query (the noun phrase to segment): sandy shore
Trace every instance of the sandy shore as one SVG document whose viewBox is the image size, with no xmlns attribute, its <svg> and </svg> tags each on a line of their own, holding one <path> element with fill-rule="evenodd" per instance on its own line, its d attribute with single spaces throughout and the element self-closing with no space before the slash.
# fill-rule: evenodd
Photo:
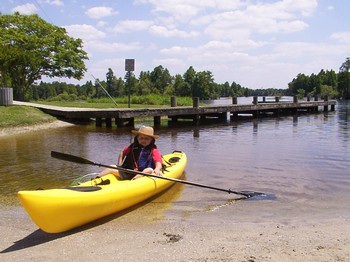
<svg viewBox="0 0 350 262">
<path fill-rule="evenodd" d="M 271 261 L 350 261 L 350 221 L 345 219 L 339 219 L 322 222 L 311 221 L 285 224 L 273 220 L 269 222 L 252 222 L 248 219 L 242 219 L 232 214 L 232 219 L 222 215 L 219 210 L 215 211 L 216 223 L 201 224 L 193 222 L 198 214 L 188 218 L 168 218 L 152 212 L 152 204 L 148 204 L 123 214 L 116 215 L 100 220 L 66 233 L 56 234 L 47 234 L 36 227 L 21 207 L 2 207 L 0 227 L 1 232 L 0 261 L 244 261 L 248 262 Z"/>
<path fill-rule="evenodd" d="M 54 128 L 64 127 L 68 126 L 72 126 L 73 124 L 66 122 L 58 120 L 52 122 L 34 125 L 24 126 L 18 127 L 0 128 L 0 137 L 8 136 L 11 135 L 15 135 L 23 133 L 28 132 L 39 130 Z"/>
</svg>

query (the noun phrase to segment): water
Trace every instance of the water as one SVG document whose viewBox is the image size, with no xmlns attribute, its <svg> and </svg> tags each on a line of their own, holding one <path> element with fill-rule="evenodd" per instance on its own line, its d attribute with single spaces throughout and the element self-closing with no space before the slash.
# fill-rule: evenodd
<svg viewBox="0 0 350 262">
<path fill-rule="evenodd" d="M 327 220 L 342 217 L 350 217 L 350 161 L 350 103 L 338 102 L 335 112 L 324 112 L 313 114 L 195 126 L 189 123 L 181 127 L 162 127 L 155 131 L 162 137 L 156 141 L 162 153 L 181 150 L 187 154 L 188 160 L 185 176 L 190 181 L 236 191 L 245 190 L 263 192 L 274 198 L 235 201 L 237 195 L 183 185 L 177 185 L 169 191 L 133 212 L 137 216 L 145 212 L 145 216 L 157 212 L 163 220 L 175 220 L 201 224 L 230 222 L 241 221 L 262 222 L 276 219 L 280 222 L 289 223 L 294 221 Z M 82 156 L 96 162 L 107 164 L 115 163 L 120 149 L 131 142 L 133 138 L 129 128 L 117 129 L 99 128 L 92 126 L 76 126 L 39 131 L 7 137 L 0 137 L 0 206 L 20 207 L 16 195 L 16 191 L 43 188 L 65 187 L 77 177 L 87 173 L 99 171 L 97 167 L 77 164 L 50 158 L 51 150 Z"/>
</svg>

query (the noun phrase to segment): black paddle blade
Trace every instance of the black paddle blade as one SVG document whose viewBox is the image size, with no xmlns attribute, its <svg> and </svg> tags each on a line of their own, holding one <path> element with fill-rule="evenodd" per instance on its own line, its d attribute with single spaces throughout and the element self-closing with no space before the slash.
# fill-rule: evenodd
<svg viewBox="0 0 350 262">
<path fill-rule="evenodd" d="M 250 199 L 250 198 L 254 198 L 254 200 L 275 200 L 276 198 L 276 196 L 272 194 L 268 194 L 259 192 L 249 191 L 241 191 L 238 193 L 240 193 Z"/>
<path fill-rule="evenodd" d="M 63 153 L 54 151 L 51 151 L 51 157 L 56 158 L 62 160 L 78 163 L 82 164 L 86 164 L 95 165 L 95 163 L 89 160 L 76 156 Z"/>
</svg>

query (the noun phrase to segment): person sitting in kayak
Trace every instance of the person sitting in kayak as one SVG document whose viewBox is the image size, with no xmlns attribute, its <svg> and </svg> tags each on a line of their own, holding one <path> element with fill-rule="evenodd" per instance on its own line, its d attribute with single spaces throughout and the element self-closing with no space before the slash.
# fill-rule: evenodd
<svg viewBox="0 0 350 262">
<path fill-rule="evenodd" d="M 152 127 L 146 126 L 142 126 L 137 130 L 132 130 L 132 133 L 136 135 L 132 144 L 124 148 L 120 153 L 118 159 L 118 165 L 124 168 L 150 174 L 154 173 L 159 176 L 162 174 L 160 172 L 163 164 L 161 154 L 156 145 L 154 140 L 160 137 L 158 135 L 154 135 L 154 131 Z M 143 176 L 141 175 L 128 173 L 107 168 L 100 173 L 97 177 L 101 177 L 108 174 L 113 174 L 122 180 L 129 180 L 138 178 Z"/>
</svg>

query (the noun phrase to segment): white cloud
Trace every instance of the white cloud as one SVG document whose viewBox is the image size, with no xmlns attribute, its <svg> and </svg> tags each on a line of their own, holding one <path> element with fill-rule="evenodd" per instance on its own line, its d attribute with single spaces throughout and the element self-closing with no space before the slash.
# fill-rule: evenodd
<svg viewBox="0 0 350 262">
<path fill-rule="evenodd" d="M 306 23 L 300 20 L 293 18 L 296 16 L 284 8 L 268 5 L 261 4 L 248 7 L 248 10 L 229 11 L 211 14 L 192 21 L 193 25 L 207 24 L 205 32 L 214 38 L 225 39 L 230 39 L 239 38 L 244 39 L 250 37 L 252 33 L 266 34 L 273 33 L 287 33 L 301 31 L 308 27 Z"/>
<path fill-rule="evenodd" d="M 148 28 L 153 25 L 153 21 L 147 20 L 125 20 L 120 22 L 113 28 L 112 32 L 122 33 L 136 31 L 141 31 L 150 29 Z"/>
<path fill-rule="evenodd" d="M 344 43 L 350 45 L 350 32 L 336 32 L 338 33 L 333 33 L 331 36 L 331 38 L 340 42 L 340 43 Z"/>
<path fill-rule="evenodd" d="M 163 37 L 176 37 L 185 38 L 198 36 L 199 34 L 198 32 L 192 31 L 188 32 L 176 29 L 170 29 L 164 26 L 159 26 L 153 25 L 155 26 L 151 26 L 150 31 L 152 34 Z"/>
<path fill-rule="evenodd" d="M 32 14 L 37 13 L 38 9 L 37 8 L 34 4 L 26 4 L 18 6 L 17 6 L 11 10 L 14 12 L 19 12 L 21 14 L 28 15 Z"/>
<path fill-rule="evenodd" d="M 226 0 L 222 1 L 208 0 L 199 1 L 175 0 L 166 0 L 162 1 L 152 0 L 140 0 L 136 3 L 143 4 L 151 4 L 153 8 L 153 12 L 158 15 L 157 22 L 151 29 L 152 33 L 160 36 L 169 37 L 173 36 L 182 37 L 192 37 L 200 35 L 199 31 L 202 31 L 213 39 L 224 40 L 240 39 L 243 40 L 251 38 L 254 33 L 261 34 L 269 34 L 299 32 L 307 28 L 309 25 L 298 17 L 311 16 L 317 7 L 317 0 L 287 0 L 275 1 L 271 3 L 259 2 L 255 3 L 249 3 L 237 0 Z M 179 29 L 179 24 L 186 23 L 190 25 L 186 31 Z"/>
<path fill-rule="evenodd" d="M 91 18 L 95 19 L 99 19 L 110 16 L 118 14 L 118 12 L 114 11 L 113 8 L 109 7 L 105 7 L 101 6 L 102 7 L 94 7 L 89 9 L 84 13 L 87 15 Z"/>
<path fill-rule="evenodd" d="M 90 25 L 84 24 L 78 25 L 80 24 L 76 24 L 74 25 L 64 26 L 70 36 L 75 38 L 79 38 L 83 40 L 85 42 L 89 41 L 94 40 L 102 39 L 106 37 L 106 34 L 103 32 Z"/>
<path fill-rule="evenodd" d="M 59 6 L 63 6 L 64 4 L 62 0 L 47 0 L 44 2 L 50 5 Z"/>
<path fill-rule="evenodd" d="M 281 5 L 284 10 L 289 10 L 292 12 L 294 12 L 302 14 L 304 16 L 311 16 L 314 12 L 316 9 L 318 5 L 318 1 L 316 0 L 284 0 L 277 2 L 277 5 Z"/>
<path fill-rule="evenodd" d="M 279 60 L 296 61 L 302 62 L 303 61 L 317 61 L 321 57 L 325 58 L 329 58 L 343 53 L 343 47 L 338 45 L 333 45 L 325 43 L 318 43 L 296 42 L 287 42 L 281 43 L 276 45 L 272 52 L 277 55 Z M 320 65 L 321 69 L 323 66 Z"/>
<path fill-rule="evenodd" d="M 174 46 L 170 48 L 164 48 L 160 50 L 160 53 L 166 55 L 173 55 L 177 56 L 179 55 L 188 56 L 186 55 L 193 51 L 193 48 L 180 46 Z"/>
<path fill-rule="evenodd" d="M 106 27 L 109 23 L 105 21 L 99 21 L 97 24 L 98 27 Z"/>
<path fill-rule="evenodd" d="M 165 68 L 169 68 L 167 69 L 174 68 L 187 68 L 185 67 L 189 65 L 182 59 L 176 58 L 169 58 L 159 59 L 157 58 L 152 60 L 152 65 L 155 67 L 159 65 L 161 65 Z M 181 70 L 178 71 L 180 72 L 169 72 L 172 74 L 180 73 L 182 74 L 185 72 Z"/>
<path fill-rule="evenodd" d="M 95 51 L 107 53 L 124 52 L 139 50 L 143 47 L 142 46 L 139 42 L 125 43 L 119 43 L 115 42 L 111 43 L 102 41 L 91 41 L 87 42 L 87 48 L 88 48 Z"/>
<path fill-rule="evenodd" d="M 301 31 L 307 28 L 308 26 L 306 23 L 300 20 L 286 21 L 264 20 L 266 21 L 260 21 L 262 22 L 258 25 L 260 26 L 256 25 L 256 32 L 263 34 L 278 33 L 289 33 Z"/>
<path fill-rule="evenodd" d="M 292 19 L 300 15 L 304 16 L 308 16 L 312 15 L 317 7 L 317 0 L 283 0 L 279 1 L 275 1 L 271 3 L 265 3 L 263 2 L 255 4 L 252 4 L 247 7 L 247 14 L 262 17 L 267 17 L 275 19 Z"/>
</svg>

